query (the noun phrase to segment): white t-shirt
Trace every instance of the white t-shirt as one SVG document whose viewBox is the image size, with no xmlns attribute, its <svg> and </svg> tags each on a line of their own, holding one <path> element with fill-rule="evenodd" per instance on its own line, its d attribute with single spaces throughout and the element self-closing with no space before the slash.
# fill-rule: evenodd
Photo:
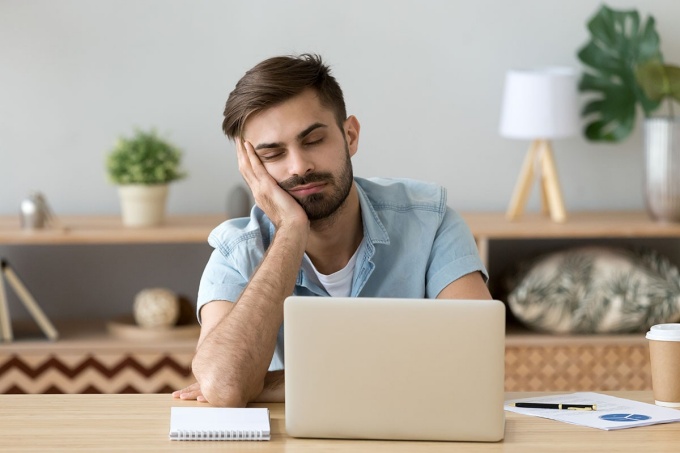
<svg viewBox="0 0 680 453">
<path fill-rule="evenodd" d="M 305 253 L 304 258 L 315 273 L 320 283 L 332 297 L 349 297 L 351 292 L 352 280 L 358 253 L 359 246 L 344 268 L 332 274 L 328 275 L 320 273 L 315 267 L 307 255 Z"/>
</svg>

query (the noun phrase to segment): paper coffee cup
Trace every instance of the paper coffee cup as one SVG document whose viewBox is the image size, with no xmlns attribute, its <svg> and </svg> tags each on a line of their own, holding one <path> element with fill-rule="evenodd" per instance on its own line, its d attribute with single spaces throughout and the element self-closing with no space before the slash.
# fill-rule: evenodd
<svg viewBox="0 0 680 453">
<path fill-rule="evenodd" d="M 652 377 L 652 385 L 655 402 L 657 405 L 669 407 L 680 407 L 680 323 L 673 324 L 660 324 L 651 327 L 645 336 L 649 341 L 650 357 Z"/>
</svg>

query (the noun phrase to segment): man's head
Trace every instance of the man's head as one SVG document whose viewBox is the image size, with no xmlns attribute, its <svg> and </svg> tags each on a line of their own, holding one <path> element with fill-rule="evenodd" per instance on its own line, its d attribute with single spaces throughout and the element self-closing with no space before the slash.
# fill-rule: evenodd
<svg viewBox="0 0 680 453">
<path fill-rule="evenodd" d="M 294 97 L 309 89 L 314 90 L 322 104 L 334 112 L 336 122 L 341 129 L 347 116 L 342 90 L 330 71 L 329 67 L 323 63 L 320 56 L 311 54 L 303 54 L 299 56 L 282 56 L 270 58 L 261 62 L 247 72 L 238 82 L 234 90 L 230 94 L 224 110 L 223 132 L 231 139 L 242 138 L 244 126 L 250 116 Z"/>
<path fill-rule="evenodd" d="M 353 186 L 351 158 L 357 151 L 360 125 L 354 116 L 347 117 L 341 89 L 319 57 L 305 54 L 299 57 L 277 57 L 266 60 L 247 72 L 230 95 L 225 108 L 224 132 L 242 149 L 249 144 L 269 175 L 302 206 L 311 221 L 330 220 L 341 211 Z"/>
</svg>

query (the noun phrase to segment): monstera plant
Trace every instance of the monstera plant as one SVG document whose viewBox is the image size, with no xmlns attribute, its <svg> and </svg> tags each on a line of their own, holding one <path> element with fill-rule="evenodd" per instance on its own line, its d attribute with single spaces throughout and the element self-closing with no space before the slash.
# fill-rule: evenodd
<svg viewBox="0 0 680 453">
<path fill-rule="evenodd" d="M 609 141 L 614 142 L 622 140 L 630 134 L 635 124 L 637 105 L 640 105 L 645 116 L 649 116 L 659 107 L 660 101 L 649 97 L 640 85 L 636 73 L 643 63 L 662 61 L 659 36 L 655 28 L 655 19 L 650 16 L 642 25 L 637 11 L 617 11 L 603 5 L 587 25 L 592 39 L 578 52 L 578 58 L 589 68 L 583 74 L 579 84 L 579 89 L 584 92 L 594 93 L 595 97 L 586 104 L 582 112 L 587 122 L 585 134 L 588 139 L 596 141 Z"/>
<path fill-rule="evenodd" d="M 668 98 L 671 117 L 673 113 L 672 98 L 680 102 L 680 68 L 664 64 L 654 18 L 650 15 L 643 24 L 637 11 L 616 11 L 603 4 L 589 22 L 590 40 L 578 53 L 578 57 L 587 67 L 578 86 L 581 91 L 595 94 L 594 98 L 588 102 L 582 112 L 587 122 L 585 134 L 589 140 L 618 142 L 629 136 L 635 125 L 637 106 L 641 107 L 646 118 L 659 108 L 662 100 Z"/>
<path fill-rule="evenodd" d="M 587 24 L 591 39 L 578 53 L 578 57 L 587 67 L 579 83 L 580 90 L 592 95 L 581 114 L 586 120 L 585 136 L 592 141 L 618 142 L 629 136 L 634 128 L 639 105 L 645 117 L 644 125 L 645 157 L 645 201 L 648 212 L 654 220 L 680 222 L 680 180 L 677 176 L 676 162 L 680 161 L 680 141 L 673 138 L 680 136 L 680 118 L 674 116 L 673 101 L 680 101 L 680 68 L 664 63 L 660 47 L 660 39 L 655 27 L 655 19 L 650 16 L 642 23 L 637 10 L 617 11 L 603 5 Z M 665 115 L 653 114 L 666 98 L 669 106 Z"/>
</svg>

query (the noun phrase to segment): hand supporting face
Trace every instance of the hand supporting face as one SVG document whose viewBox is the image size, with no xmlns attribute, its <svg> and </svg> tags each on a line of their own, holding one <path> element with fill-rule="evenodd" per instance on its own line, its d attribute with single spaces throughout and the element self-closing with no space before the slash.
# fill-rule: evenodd
<svg viewBox="0 0 680 453">
<path fill-rule="evenodd" d="M 293 197 L 279 186 L 263 165 L 250 142 L 236 139 L 239 170 L 252 192 L 256 203 L 265 213 L 274 224 L 278 230 L 287 227 L 297 227 L 304 226 L 309 227 L 309 220 L 304 210 Z"/>
<path fill-rule="evenodd" d="M 278 185 L 264 167 L 251 144 L 241 142 L 238 146 L 239 170 L 252 191 L 259 206 L 276 226 L 276 234 L 257 270 L 235 303 L 214 302 L 203 307 L 201 312 L 203 319 L 202 334 L 192 364 L 192 370 L 198 383 L 174 393 L 175 397 L 205 401 L 218 406 L 244 406 L 267 392 L 267 371 L 276 346 L 277 336 L 283 320 L 283 300 L 293 292 L 309 233 L 310 223 L 304 210 L 294 198 Z"/>
</svg>

